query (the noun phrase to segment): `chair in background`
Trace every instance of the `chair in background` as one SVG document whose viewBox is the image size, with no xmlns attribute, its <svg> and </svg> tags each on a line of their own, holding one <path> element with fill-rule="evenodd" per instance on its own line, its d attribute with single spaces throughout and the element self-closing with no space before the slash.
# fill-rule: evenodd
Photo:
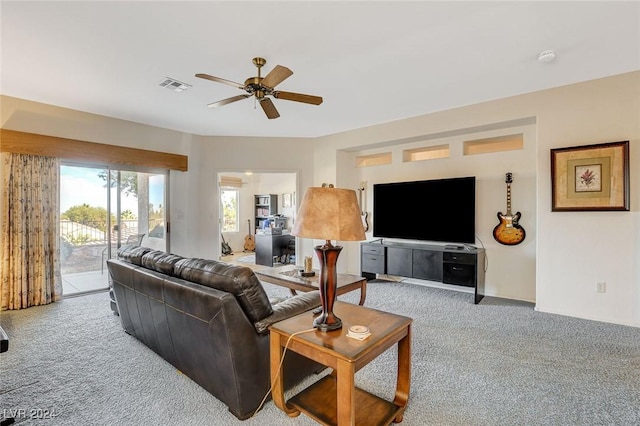
<svg viewBox="0 0 640 426">
<path fill-rule="evenodd" d="M 125 245 L 131 245 L 140 246 L 145 235 L 144 233 L 140 234 L 133 234 L 128 236 Z"/>
<path fill-rule="evenodd" d="M 128 236 L 124 244 L 122 245 L 129 245 L 140 246 L 145 235 L 144 233 L 140 234 L 132 234 Z M 101 274 L 104 274 L 105 257 L 107 254 L 107 247 L 106 246 L 102 252 L 101 269 Z"/>
<path fill-rule="evenodd" d="M 295 242 L 295 238 L 292 238 L 289 242 L 287 247 L 285 260 L 286 264 L 295 264 L 296 262 L 296 253 Z"/>
<path fill-rule="evenodd" d="M 292 237 L 287 243 L 287 246 L 281 248 L 281 254 L 273 256 L 273 262 L 272 266 L 279 266 L 289 264 L 296 264 L 295 249 L 295 238 Z"/>
</svg>

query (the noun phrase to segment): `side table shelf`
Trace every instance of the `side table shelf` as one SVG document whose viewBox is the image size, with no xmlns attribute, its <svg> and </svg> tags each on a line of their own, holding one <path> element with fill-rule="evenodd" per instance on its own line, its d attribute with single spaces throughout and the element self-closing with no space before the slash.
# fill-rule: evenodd
<svg viewBox="0 0 640 426">
<path fill-rule="evenodd" d="M 332 375 L 328 375 L 290 399 L 287 403 L 322 424 L 331 425 L 337 425 L 337 379 Z M 355 407 L 366 407 L 366 411 L 362 409 L 355 412 L 355 425 L 370 425 L 374 423 L 373 419 L 377 419 L 376 424 L 390 424 L 404 408 L 394 404 L 359 388 L 355 387 Z"/>
</svg>

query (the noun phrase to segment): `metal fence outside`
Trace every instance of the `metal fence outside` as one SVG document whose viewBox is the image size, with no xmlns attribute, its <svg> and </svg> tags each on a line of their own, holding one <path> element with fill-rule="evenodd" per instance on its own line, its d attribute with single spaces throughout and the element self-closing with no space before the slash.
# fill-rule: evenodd
<svg viewBox="0 0 640 426">
<path fill-rule="evenodd" d="M 86 221 L 82 223 L 74 222 L 67 220 L 60 220 L 60 235 L 63 240 L 73 246 L 95 244 L 107 244 L 107 238 L 106 225 L 105 221 Z M 117 242 L 119 233 L 121 241 L 125 241 L 130 235 L 137 234 L 139 228 L 137 219 L 131 220 L 120 220 L 120 227 L 118 233 L 118 225 L 114 225 L 111 235 L 111 242 Z"/>
</svg>

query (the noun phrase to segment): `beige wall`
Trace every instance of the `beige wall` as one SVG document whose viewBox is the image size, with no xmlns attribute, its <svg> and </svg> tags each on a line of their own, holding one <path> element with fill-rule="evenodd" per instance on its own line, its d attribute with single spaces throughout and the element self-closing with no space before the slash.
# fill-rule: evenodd
<svg viewBox="0 0 640 426">
<path fill-rule="evenodd" d="M 362 179 L 369 183 L 474 174 L 478 176 L 478 234 L 485 244 L 490 261 L 487 273 L 487 289 L 495 296 L 535 301 L 537 310 L 624 324 L 640 325 L 640 240 L 638 168 L 640 163 L 640 71 L 421 116 L 316 139 L 246 138 L 202 137 L 2 96 L 2 128 L 189 155 L 189 171 L 171 173 L 172 251 L 189 256 L 215 257 L 219 254 L 218 205 L 215 195 L 218 172 L 245 170 L 272 172 L 297 172 L 299 177 L 297 192 L 301 197 L 306 187 L 326 182 L 355 189 Z M 550 148 L 629 140 L 631 156 L 631 212 L 550 212 Z M 388 167 L 356 169 L 353 156 L 378 150 L 398 151 L 406 147 L 443 143 L 451 143 L 452 158 L 412 164 L 395 163 Z M 514 172 L 513 207 L 523 213 L 523 222 L 528 234 L 524 244 L 513 247 L 502 247 L 494 242 L 489 233 L 496 223 L 495 212 L 504 210 L 504 174 L 508 171 Z M 515 127 L 525 132 L 525 147 L 522 151 L 488 154 L 465 158 L 456 151 L 464 139 L 470 136 L 507 133 Z M 358 273 L 359 269 L 359 244 L 347 242 L 339 260 L 339 270 Z M 607 281 L 607 293 L 594 293 L 596 281 Z M 302 240 L 300 253 L 311 253 L 312 241 Z"/>
<path fill-rule="evenodd" d="M 344 168 L 357 178 L 356 182 L 366 182 L 365 203 L 373 221 L 373 185 L 379 183 L 472 176 L 476 176 L 476 245 L 485 247 L 487 251 L 486 294 L 535 302 L 536 209 L 536 124 L 511 124 L 485 131 L 469 130 L 463 134 L 409 142 L 392 143 L 387 146 L 353 152 L 349 151 L 349 160 L 344 162 Z M 498 224 L 497 213 L 506 211 L 506 189 L 505 172 L 513 172 L 512 197 L 512 209 L 522 214 L 521 225 L 525 228 L 527 236 L 522 244 L 515 246 L 505 246 L 496 242 L 492 235 L 493 228 Z M 463 143 L 467 140 L 474 140 L 512 134 L 523 134 L 525 143 L 524 149 L 467 156 L 463 155 Z M 450 157 L 416 162 L 403 162 L 403 150 L 440 145 L 449 145 Z M 355 157 L 378 153 L 391 153 L 392 160 L 391 164 L 354 169 Z M 449 221 L 446 205 L 435 206 L 427 199 L 423 199 L 424 209 L 435 209 L 440 211 L 440 227 L 457 227 L 456 223 Z M 359 257 L 350 252 L 350 268 L 357 272 L 359 265 Z M 397 200 L 398 220 L 402 220 L 402 212 L 406 205 L 405 200 Z M 505 279 L 514 271 L 518 271 L 518 280 Z M 372 230 L 366 235 L 370 239 L 374 238 Z M 412 225 L 417 228 L 423 225 L 419 222 Z M 453 198 L 458 194 L 449 194 Z"/>
<path fill-rule="evenodd" d="M 217 180 L 218 173 L 234 171 L 251 171 L 255 173 L 297 173 L 299 186 L 297 191 L 312 184 L 313 172 L 313 158 L 312 141 L 293 138 L 256 138 L 208 137 L 200 136 L 194 146 L 194 155 L 189 158 L 189 173 L 193 171 L 198 178 L 200 188 L 195 193 L 190 187 L 188 190 L 200 213 L 185 214 L 185 217 L 198 217 L 198 222 L 186 224 L 187 230 L 184 235 L 192 240 L 184 242 L 199 256 L 216 258 L 219 251 L 219 237 L 218 230 L 219 204 L 217 200 Z M 172 211 L 178 208 L 173 204 Z"/>
<path fill-rule="evenodd" d="M 6 96 L 0 96 L 0 123 L 2 128 L 52 136 L 69 138 L 93 142 L 147 149 L 178 154 L 188 155 L 190 145 L 194 137 L 193 135 L 132 122 L 123 120 L 113 119 L 102 116 L 44 104 Z"/>
<path fill-rule="evenodd" d="M 537 310 L 624 324 L 640 325 L 640 232 L 637 172 L 640 165 L 640 72 L 626 74 L 445 111 L 320 138 L 316 142 L 316 173 L 313 182 L 333 181 L 355 188 L 361 179 L 378 182 L 466 175 L 470 173 L 479 176 L 478 232 L 485 244 L 490 261 L 487 277 L 488 292 L 496 296 L 535 301 Z M 618 141 L 630 140 L 631 212 L 551 212 L 550 148 Z M 526 133 L 524 151 L 466 157 L 454 153 L 451 158 L 416 164 L 395 163 L 389 166 L 356 169 L 354 161 L 342 161 L 338 153 L 357 155 L 380 151 L 395 151 L 417 145 L 437 145 L 446 141 L 451 143 L 454 151 L 465 138 L 479 134 L 509 132 L 511 128 L 524 126 Z M 524 244 L 507 248 L 496 245 L 489 233 L 494 225 L 488 218 L 489 213 L 504 209 L 504 201 L 500 201 L 504 188 L 503 178 L 506 171 L 514 172 L 513 207 L 523 212 L 523 224 L 529 233 Z M 347 269 L 358 270 L 357 247 L 350 247 Z M 607 281 L 607 291 L 604 295 L 595 292 L 596 281 Z"/>
</svg>

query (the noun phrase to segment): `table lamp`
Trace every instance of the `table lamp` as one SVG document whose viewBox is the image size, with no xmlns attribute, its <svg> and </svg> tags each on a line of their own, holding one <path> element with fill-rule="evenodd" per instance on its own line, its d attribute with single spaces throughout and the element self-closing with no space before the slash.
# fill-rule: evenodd
<svg viewBox="0 0 640 426">
<path fill-rule="evenodd" d="M 360 213 L 360 208 L 354 190 L 335 188 L 324 183 L 322 187 L 309 187 L 305 193 L 297 214 L 292 234 L 299 237 L 325 240 L 325 244 L 314 247 L 320 262 L 319 288 L 322 306 L 322 313 L 314 319 L 313 326 L 323 331 L 328 331 L 342 328 L 342 321 L 332 312 L 337 290 L 337 276 L 336 263 L 342 247 L 333 245 L 330 240 L 349 241 L 365 240 L 365 233 Z"/>
</svg>

